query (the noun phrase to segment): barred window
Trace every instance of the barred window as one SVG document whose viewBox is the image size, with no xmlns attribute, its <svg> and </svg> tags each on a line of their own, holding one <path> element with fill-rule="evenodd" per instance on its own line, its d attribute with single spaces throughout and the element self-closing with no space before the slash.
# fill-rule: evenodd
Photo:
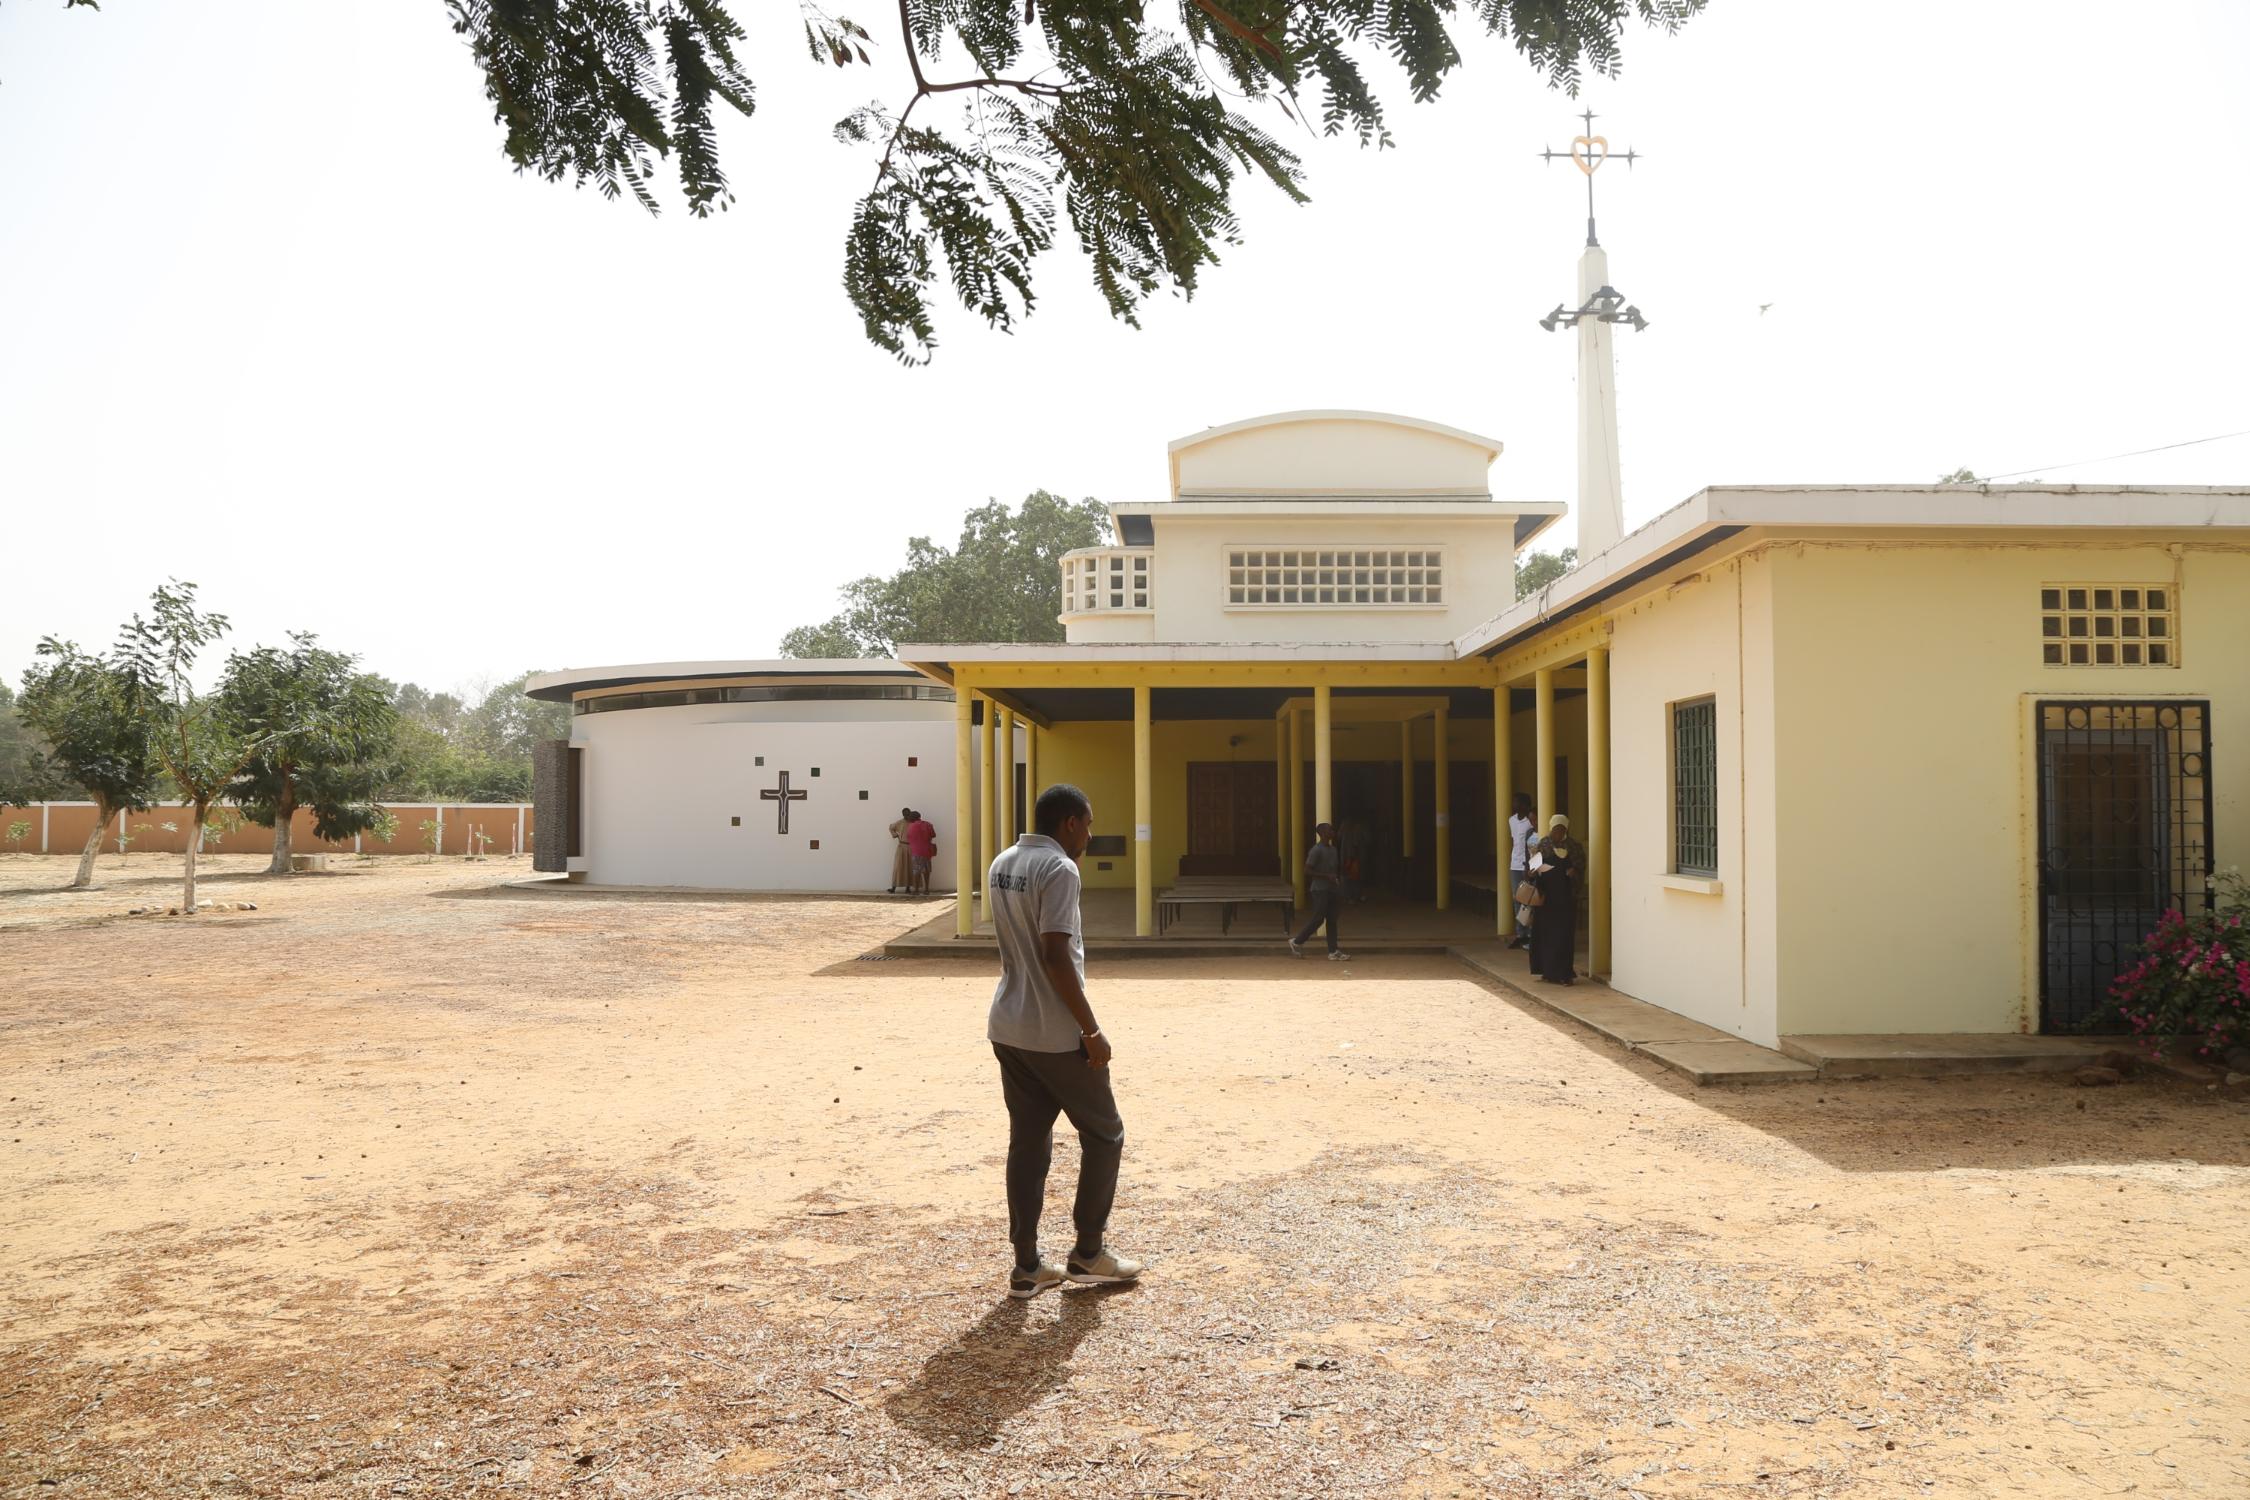
<svg viewBox="0 0 2250 1500">
<path fill-rule="evenodd" d="M 1672 705 L 1673 784 L 1672 788 L 1673 872 L 1686 875 L 1717 877 L 1717 791 L 1715 699 L 1706 698 Z"/>
<path fill-rule="evenodd" d="M 2065 667 L 2176 667 L 2178 642 L 2177 598 L 2169 585 L 2063 584 L 2046 585 L 2041 588 L 2040 611 L 2043 665 Z"/>
<path fill-rule="evenodd" d="M 1230 607 L 1424 607 L 1444 604 L 1442 548 L 1334 548 L 1229 549 L 1227 553 L 1227 602 Z"/>
</svg>

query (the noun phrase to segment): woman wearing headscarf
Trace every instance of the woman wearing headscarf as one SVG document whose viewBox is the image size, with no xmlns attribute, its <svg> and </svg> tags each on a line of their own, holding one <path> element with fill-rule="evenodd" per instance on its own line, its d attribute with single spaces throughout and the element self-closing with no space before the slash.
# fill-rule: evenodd
<svg viewBox="0 0 2250 1500">
<path fill-rule="evenodd" d="M 1551 818 L 1549 834 L 1535 846 L 1539 869 L 1531 876 L 1542 898 L 1532 932 L 1531 967 L 1544 981 L 1568 986 L 1574 979 L 1576 892 L 1583 865 L 1583 848 L 1571 838 L 1568 817 L 1558 813 Z"/>
</svg>

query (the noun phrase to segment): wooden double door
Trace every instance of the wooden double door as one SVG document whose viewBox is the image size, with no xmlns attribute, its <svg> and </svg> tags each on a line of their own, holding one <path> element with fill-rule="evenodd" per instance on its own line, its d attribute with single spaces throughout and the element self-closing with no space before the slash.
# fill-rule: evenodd
<svg viewBox="0 0 2250 1500">
<path fill-rule="evenodd" d="M 1260 761 L 1190 762 L 1187 766 L 1187 841 L 1179 875 L 1268 876 L 1278 874 L 1275 765 Z"/>
</svg>

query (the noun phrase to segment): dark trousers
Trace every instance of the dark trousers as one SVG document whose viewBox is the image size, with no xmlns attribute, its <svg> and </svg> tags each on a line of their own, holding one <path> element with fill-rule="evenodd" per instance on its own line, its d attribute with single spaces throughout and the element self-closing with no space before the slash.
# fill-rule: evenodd
<svg viewBox="0 0 2250 1500">
<path fill-rule="evenodd" d="M 1081 1147 L 1081 1163 L 1074 1209 L 1077 1253 L 1099 1254 L 1114 1200 L 1124 1138 L 1123 1126 L 1112 1092 L 1108 1068 L 1089 1068 L 1082 1052 L 1033 1052 L 994 1042 L 1011 1128 L 1005 1180 L 1011 1240 L 1019 1266 L 1028 1267 L 1038 1262 L 1040 1221 L 1053 1145 L 1053 1126 L 1058 1114 L 1066 1114 L 1077 1131 Z"/>
<path fill-rule="evenodd" d="M 1340 904 L 1338 891 L 1332 886 L 1314 889 L 1308 892 L 1310 914 L 1301 928 L 1292 938 L 1292 942 L 1301 945 L 1311 937 L 1314 932 L 1325 924 L 1327 952 L 1337 952 L 1339 940 L 1337 911 Z"/>
</svg>

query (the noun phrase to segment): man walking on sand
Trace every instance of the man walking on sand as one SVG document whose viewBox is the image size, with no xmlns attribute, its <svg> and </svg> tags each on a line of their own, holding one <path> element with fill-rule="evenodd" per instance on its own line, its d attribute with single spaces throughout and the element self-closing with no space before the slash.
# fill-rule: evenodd
<svg viewBox="0 0 2250 1500">
<path fill-rule="evenodd" d="M 1105 1248 L 1104 1235 L 1114 1198 L 1124 1136 L 1108 1073 L 1112 1050 L 1085 998 L 1079 860 L 1090 842 L 1091 803 L 1077 787 L 1058 783 L 1037 796 L 1034 829 L 996 857 L 986 878 L 1002 969 L 988 1017 L 988 1037 L 998 1060 L 1011 1129 L 1005 1182 L 1015 1263 L 1007 1295 L 1024 1300 L 1068 1281 L 1087 1284 L 1130 1283 L 1144 1267 Z M 1039 1229 L 1057 1114 L 1066 1114 L 1080 1137 L 1081 1161 L 1074 1211 L 1075 1246 L 1064 1266 L 1041 1258 Z"/>
</svg>

